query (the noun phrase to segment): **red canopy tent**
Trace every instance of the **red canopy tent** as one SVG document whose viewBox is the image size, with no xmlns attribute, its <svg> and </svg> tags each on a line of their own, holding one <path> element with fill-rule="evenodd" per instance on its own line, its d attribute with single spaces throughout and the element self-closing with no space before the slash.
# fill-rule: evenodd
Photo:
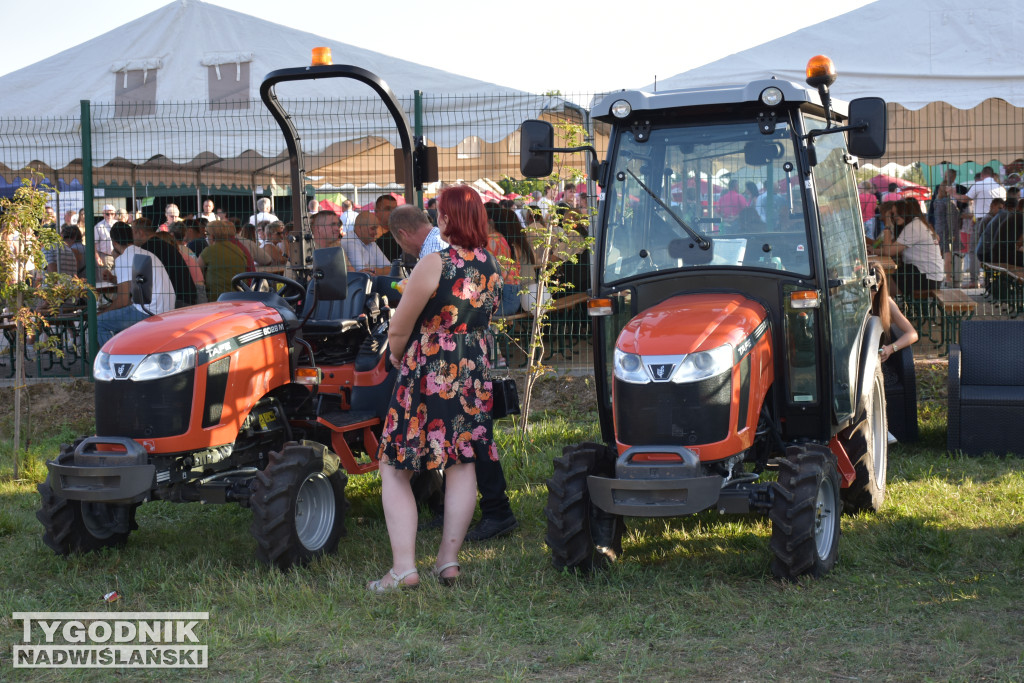
<svg viewBox="0 0 1024 683">
<path fill-rule="evenodd" d="M 319 201 L 318 206 L 320 211 L 330 210 L 339 215 L 343 212 L 340 206 L 329 200 L 324 199 Z"/>
<path fill-rule="evenodd" d="M 885 194 L 888 190 L 890 183 L 895 183 L 899 188 L 902 195 L 906 197 L 913 197 L 921 201 L 925 201 L 931 199 L 931 191 L 927 188 L 903 179 L 884 174 L 880 174 L 869 180 L 873 187 L 880 193 Z"/>
</svg>

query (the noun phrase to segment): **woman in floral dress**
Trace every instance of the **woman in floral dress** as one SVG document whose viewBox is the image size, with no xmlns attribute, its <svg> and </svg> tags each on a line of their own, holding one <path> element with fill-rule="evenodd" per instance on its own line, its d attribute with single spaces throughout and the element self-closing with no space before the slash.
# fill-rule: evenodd
<svg viewBox="0 0 1024 683">
<path fill-rule="evenodd" d="M 410 482 L 413 472 L 431 469 L 444 470 L 446 482 L 444 528 L 433 574 L 443 583 L 450 584 L 460 575 L 458 554 L 476 506 L 475 458 L 498 458 L 492 431 L 492 386 L 488 376 L 487 327 L 501 299 L 502 285 L 498 263 L 487 251 L 487 217 L 479 195 L 467 185 L 444 189 L 438 200 L 438 227 L 451 248 L 424 256 L 411 273 L 399 305 L 390 321 L 389 342 L 392 363 L 400 370 L 385 422 L 379 452 L 382 499 L 393 555 L 393 566 L 383 578 L 367 584 L 370 591 L 383 592 L 420 583 L 414 557 L 418 513 Z"/>
</svg>

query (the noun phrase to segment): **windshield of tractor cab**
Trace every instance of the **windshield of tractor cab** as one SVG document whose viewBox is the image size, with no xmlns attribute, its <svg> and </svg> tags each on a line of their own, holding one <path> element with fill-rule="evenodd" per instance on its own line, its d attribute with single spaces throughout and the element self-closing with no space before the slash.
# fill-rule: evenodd
<svg viewBox="0 0 1024 683">
<path fill-rule="evenodd" d="M 652 128 L 648 140 L 638 141 L 631 130 L 621 131 L 606 196 L 608 205 L 603 258 L 603 278 L 607 283 L 668 270 L 714 267 L 736 267 L 780 270 L 803 276 L 811 275 L 804 209 L 789 126 L 784 122 L 777 123 L 773 134 L 763 135 L 754 121 L 723 124 Z"/>
</svg>

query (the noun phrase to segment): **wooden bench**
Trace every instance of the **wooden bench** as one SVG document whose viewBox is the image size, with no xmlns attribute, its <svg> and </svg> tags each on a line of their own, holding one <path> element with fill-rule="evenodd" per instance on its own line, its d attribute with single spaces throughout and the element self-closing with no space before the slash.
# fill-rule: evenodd
<svg viewBox="0 0 1024 683">
<path fill-rule="evenodd" d="M 589 319 L 579 320 L 573 319 L 573 312 L 589 299 L 589 294 L 578 292 L 552 300 L 546 310 L 548 327 L 545 335 L 550 343 L 545 360 L 557 353 L 570 358 L 576 345 L 589 336 Z M 501 341 L 502 351 L 507 360 L 510 356 L 514 347 L 521 349 L 524 353 L 528 353 L 529 338 L 534 318 L 532 308 L 511 315 L 494 318 L 493 322 L 501 325 Z"/>
<path fill-rule="evenodd" d="M 936 302 L 941 331 L 940 344 L 948 349 L 949 345 L 958 343 L 960 324 L 962 320 L 973 316 L 977 309 L 977 303 L 960 289 L 937 289 L 932 291 L 932 297 Z"/>
</svg>

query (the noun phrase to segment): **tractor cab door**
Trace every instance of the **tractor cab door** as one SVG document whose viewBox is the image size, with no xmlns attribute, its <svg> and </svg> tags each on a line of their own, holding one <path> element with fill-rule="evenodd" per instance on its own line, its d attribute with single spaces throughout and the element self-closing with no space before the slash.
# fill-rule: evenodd
<svg viewBox="0 0 1024 683">
<path fill-rule="evenodd" d="M 821 281 L 828 290 L 827 320 L 831 354 L 832 403 L 836 424 L 842 424 L 852 417 L 857 404 L 856 394 L 862 334 L 870 306 L 870 292 L 864 281 L 868 274 L 866 247 L 855 179 L 844 135 L 819 136 L 815 142 L 818 162 L 813 171 L 825 271 Z M 824 120 L 808 118 L 806 125 L 811 130 L 825 127 Z"/>
</svg>

